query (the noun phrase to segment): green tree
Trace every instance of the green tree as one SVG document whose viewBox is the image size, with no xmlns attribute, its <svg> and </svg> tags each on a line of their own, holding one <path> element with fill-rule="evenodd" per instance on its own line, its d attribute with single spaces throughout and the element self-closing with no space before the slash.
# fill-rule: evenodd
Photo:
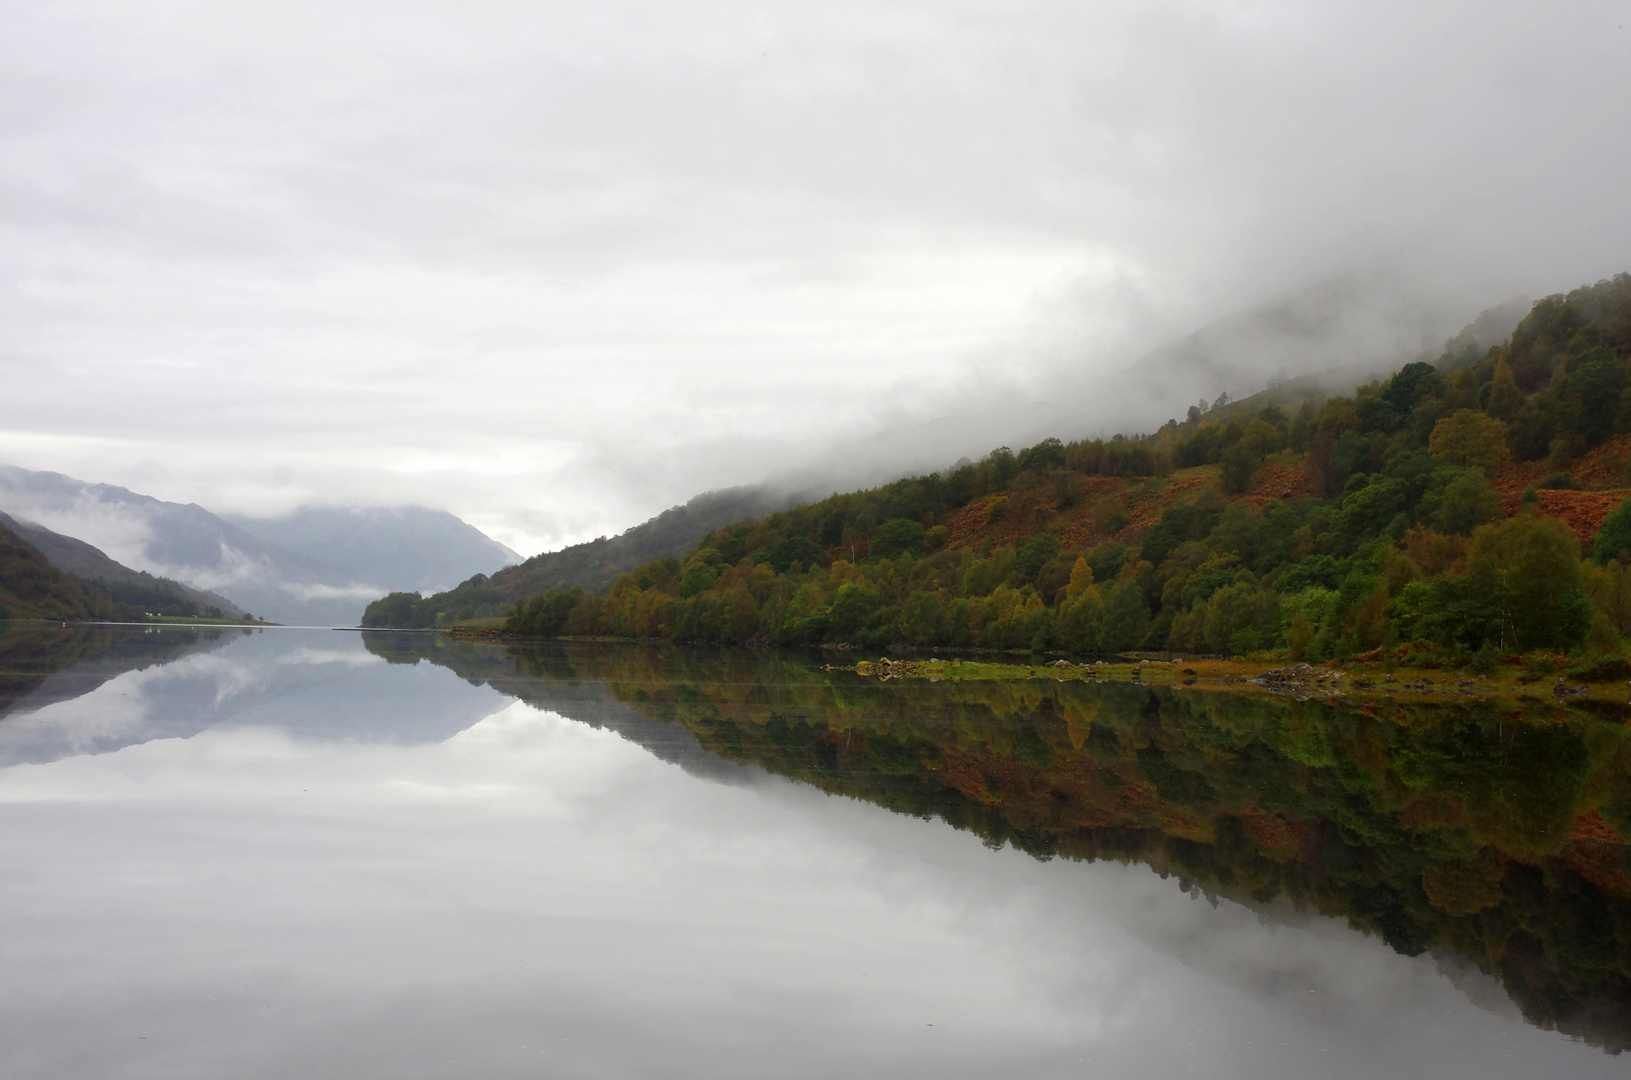
<svg viewBox="0 0 1631 1080">
<path fill-rule="evenodd" d="M 1557 520 L 1536 515 L 1523 515 L 1501 523 L 1483 526 L 1473 534 L 1471 568 L 1500 581 L 1500 588 L 1510 605 L 1505 615 L 1518 648 L 1526 650 L 1544 648 L 1570 648 L 1578 644 L 1588 628 L 1593 610 L 1583 588 L 1577 541 L 1564 525 Z"/>
<path fill-rule="evenodd" d="M 1557 395 L 1563 428 L 1587 446 L 1595 446 L 1612 434 L 1626 380 L 1624 364 L 1607 349 L 1599 346 L 1586 353 L 1567 375 Z"/>
<path fill-rule="evenodd" d="M 767 560 L 776 573 L 786 573 L 794 562 L 801 564 L 805 569 L 825 562 L 825 554 L 815 543 L 802 536 L 782 537 L 771 545 L 767 553 Z"/>
<path fill-rule="evenodd" d="M 1113 586 L 1105 598 L 1099 621 L 1099 645 L 1102 650 L 1112 652 L 1135 648 L 1142 641 L 1149 627 L 1150 613 L 1143 597 L 1143 591 L 1135 581 L 1127 580 Z"/>
<path fill-rule="evenodd" d="M 1434 526 L 1442 532 L 1469 535 L 1478 527 L 1500 517 L 1502 512 L 1499 497 L 1481 470 L 1463 469 L 1445 485 L 1434 521 Z"/>
<path fill-rule="evenodd" d="M 834 596 L 829 615 L 831 630 L 841 641 L 861 630 L 867 621 L 882 605 L 881 596 L 875 589 L 851 582 L 843 585 Z"/>
<path fill-rule="evenodd" d="M 1516 418 L 1525 401 L 1525 397 L 1515 382 L 1510 368 L 1503 355 L 1496 362 L 1487 410 L 1490 415 L 1503 422 L 1510 423 Z"/>
<path fill-rule="evenodd" d="M 1465 408 L 1438 421 L 1430 435 L 1429 448 L 1432 454 L 1454 464 L 1481 470 L 1491 478 L 1509 458 L 1506 425 L 1497 419 Z"/>
<path fill-rule="evenodd" d="M 1281 449 L 1284 440 L 1280 429 L 1259 417 L 1248 424 L 1243 434 L 1239 445 L 1243 445 L 1251 452 L 1260 457 L 1274 453 Z"/>
<path fill-rule="evenodd" d="M 869 551 L 872 556 L 893 557 L 906 552 L 918 552 L 922 550 L 925 540 L 925 529 L 919 522 L 903 518 L 895 518 L 882 523 L 873 534 Z"/>
<path fill-rule="evenodd" d="M 1245 444 L 1238 443 L 1224 451 L 1221 458 L 1223 491 L 1230 494 L 1242 494 L 1249 489 L 1253 475 L 1259 463 L 1259 457 Z"/>
<path fill-rule="evenodd" d="M 1043 567 L 1059 553 L 1059 542 L 1053 534 L 1041 533 L 1024 541 L 1019 545 L 1015 562 L 1015 570 L 1023 580 L 1034 581 Z"/>
<path fill-rule="evenodd" d="M 1611 560 L 1618 558 L 1623 565 L 1631 565 L 1631 498 L 1619 504 L 1604 521 L 1592 545 L 1592 557 L 1598 564 L 1606 564 Z"/>
</svg>

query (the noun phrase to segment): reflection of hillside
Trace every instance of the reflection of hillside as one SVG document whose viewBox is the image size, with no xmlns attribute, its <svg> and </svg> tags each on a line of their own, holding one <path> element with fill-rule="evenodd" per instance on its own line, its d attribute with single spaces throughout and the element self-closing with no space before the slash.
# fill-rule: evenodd
<svg viewBox="0 0 1631 1080">
<path fill-rule="evenodd" d="M 364 631 L 362 636 L 367 649 L 392 663 L 416 664 L 423 658 L 450 669 L 473 684 L 487 686 L 543 710 L 555 712 L 592 727 L 612 731 L 693 775 L 733 783 L 748 782 L 761 772 L 750 766 L 723 759 L 703 746 L 686 728 L 647 716 L 618 700 L 605 679 L 592 676 L 584 681 L 561 648 L 526 652 L 523 661 L 493 646 L 458 641 L 439 634 L 392 631 Z"/>
<path fill-rule="evenodd" d="M 1530 704 L 1531 715 L 1496 711 L 1495 704 L 1417 705 L 1380 717 L 1320 703 L 1081 683 L 881 683 L 781 655 L 559 645 L 508 651 L 424 635 L 369 642 L 373 651 L 402 660 L 423 657 L 548 709 L 615 729 L 647 746 L 691 746 L 908 814 L 931 816 L 1037 856 L 1137 861 L 1182 883 L 1251 902 L 1287 901 L 1348 920 L 1409 956 L 1440 948 L 1497 975 L 1529 1019 L 1617 1052 L 1631 1044 L 1631 736 L 1624 726 Z"/>
<path fill-rule="evenodd" d="M 0 622 L 0 718 L 32 711 L 88 693 L 120 674 L 174 661 L 188 654 L 222 646 L 232 639 L 229 631 L 211 628 L 171 627 L 165 628 L 101 626 L 53 628 Z"/>
</svg>

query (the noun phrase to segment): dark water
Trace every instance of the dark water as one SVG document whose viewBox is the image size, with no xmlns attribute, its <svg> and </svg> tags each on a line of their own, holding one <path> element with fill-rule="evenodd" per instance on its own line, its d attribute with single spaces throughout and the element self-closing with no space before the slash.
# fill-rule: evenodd
<svg viewBox="0 0 1631 1080">
<path fill-rule="evenodd" d="M 8 1077 L 1304 1077 L 1623 1076 L 1631 1029 L 1631 732 L 1620 715 L 1417 704 L 1370 716 L 1325 704 L 1043 681 L 1001 684 L 891 683 L 821 670 L 809 656 L 578 646 L 509 651 L 422 635 L 162 629 L 0 633 L 0 1075 Z"/>
</svg>

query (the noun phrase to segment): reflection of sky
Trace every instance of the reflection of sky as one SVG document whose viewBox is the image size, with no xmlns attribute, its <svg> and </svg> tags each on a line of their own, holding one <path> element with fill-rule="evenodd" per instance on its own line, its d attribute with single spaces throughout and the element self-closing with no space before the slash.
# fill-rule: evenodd
<svg viewBox="0 0 1631 1080">
<path fill-rule="evenodd" d="M 105 753 L 0 769 L 0 1073 L 9 1077 L 570 1076 L 1420 1076 L 1619 1075 L 1616 1060 L 1472 1003 L 1424 958 L 1409 960 L 1329 919 L 1277 924 L 1227 902 L 1215 908 L 1136 866 L 1041 863 L 944 827 L 778 780 L 731 787 L 697 779 L 613 735 L 477 690 L 440 667 L 352 663 L 351 637 L 267 633 L 223 649 L 218 669 L 172 665 L 177 689 L 214 678 L 231 721 Z M 447 738 L 377 741 L 345 715 L 381 694 L 415 731 L 447 730 Z M 152 671 L 124 691 L 156 709 L 164 706 L 163 680 Z M 351 737 L 305 738 L 294 715 Z"/>
</svg>

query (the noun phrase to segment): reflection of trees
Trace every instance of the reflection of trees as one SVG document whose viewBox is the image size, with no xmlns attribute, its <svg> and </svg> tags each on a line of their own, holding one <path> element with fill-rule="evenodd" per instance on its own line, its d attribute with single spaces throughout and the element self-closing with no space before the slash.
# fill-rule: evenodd
<svg viewBox="0 0 1631 1080">
<path fill-rule="evenodd" d="M 600 682 L 616 700 L 648 717 L 681 726 L 714 753 L 904 813 L 929 816 L 1039 857 L 1136 861 L 1221 894 L 1258 902 L 1281 898 L 1348 920 L 1410 956 L 1434 947 L 1452 950 L 1499 976 L 1531 1022 L 1576 1034 L 1615 1052 L 1631 1044 L 1631 737 L 1624 724 L 1542 703 L 1413 704 L 1362 713 L 1323 703 L 1081 682 L 879 683 L 782 654 L 557 645 L 508 651 L 424 638 L 424 652 L 470 679 L 503 679 L 503 689 L 546 705 L 560 685 Z"/>
<path fill-rule="evenodd" d="M 82 671 L 72 689 L 64 688 L 61 698 L 76 697 L 92 690 L 117 674 L 171 661 L 189 652 L 221 642 L 226 630 L 171 627 L 160 630 L 111 626 L 81 626 L 63 627 L 0 623 L 0 676 L 0 719 L 21 705 L 32 707 L 27 701 L 55 673 L 95 660 L 96 671 Z M 45 704 L 37 699 L 31 705 Z"/>
</svg>

